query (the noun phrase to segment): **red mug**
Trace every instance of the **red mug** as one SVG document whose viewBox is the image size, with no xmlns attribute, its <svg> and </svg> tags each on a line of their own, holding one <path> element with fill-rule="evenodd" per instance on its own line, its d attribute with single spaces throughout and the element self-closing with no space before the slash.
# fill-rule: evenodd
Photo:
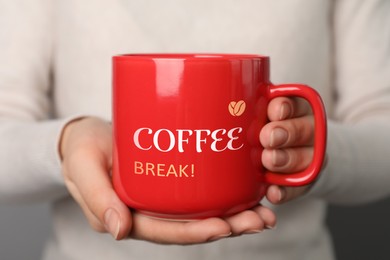
<svg viewBox="0 0 390 260">
<path fill-rule="evenodd" d="M 309 184 L 315 179 L 322 167 L 326 146 L 326 117 L 322 100 L 316 91 L 306 85 L 296 84 L 273 85 L 269 78 L 269 57 L 256 55 L 232 54 L 130 54 L 113 57 L 113 185 L 120 198 L 130 207 L 148 216 L 171 219 L 195 219 L 228 216 L 252 207 L 259 203 L 265 194 L 266 188 L 271 184 L 291 186 L 300 186 Z M 259 141 L 260 130 L 267 122 L 267 105 L 271 99 L 283 96 L 296 96 L 306 99 L 312 107 L 315 121 L 315 138 L 313 159 L 309 167 L 301 172 L 289 174 L 279 174 L 267 171 L 261 164 L 262 147 Z"/>
</svg>

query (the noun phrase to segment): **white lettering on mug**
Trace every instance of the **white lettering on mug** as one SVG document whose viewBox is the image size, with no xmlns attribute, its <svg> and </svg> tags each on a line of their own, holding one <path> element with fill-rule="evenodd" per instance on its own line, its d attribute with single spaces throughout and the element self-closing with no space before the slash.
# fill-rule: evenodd
<svg viewBox="0 0 390 260">
<path fill-rule="evenodd" d="M 199 154 L 200 153 L 202 152 L 201 143 L 207 143 L 207 139 L 206 138 L 202 138 L 202 132 L 205 132 L 207 137 L 208 136 L 209 136 L 211 132 L 210 130 L 206 129 L 197 129 L 199 130 L 195 130 L 196 134 L 196 150 Z"/>
<path fill-rule="evenodd" d="M 149 135 L 150 134 L 152 133 L 152 129 L 148 128 L 138 128 L 140 129 L 136 130 L 133 136 L 133 139 L 135 144 L 139 149 L 144 150 L 150 150 L 152 146 L 151 144 L 150 146 L 146 148 L 141 146 L 139 140 L 139 136 L 141 132 L 142 131 L 147 130 Z"/>
<path fill-rule="evenodd" d="M 227 135 L 229 139 L 227 146 L 228 149 L 231 150 L 238 150 L 242 148 L 244 144 L 243 143 L 239 146 L 238 147 L 234 147 L 233 142 L 239 138 L 238 134 L 240 134 L 241 133 L 243 129 L 241 127 L 237 127 L 229 130 Z M 237 134 L 233 133 L 237 131 Z"/>
<path fill-rule="evenodd" d="M 178 134 L 178 151 L 182 153 L 184 152 L 183 144 L 184 142 L 188 144 L 189 143 L 189 139 L 184 139 L 183 134 L 184 136 L 184 132 L 188 132 L 188 137 L 192 135 L 193 133 L 193 131 L 191 130 L 179 129 L 177 130 L 176 130 Z"/>
<path fill-rule="evenodd" d="M 156 131 L 153 137 L 153 143 L 154 145 L 159 151 L 164 152 L 168 152 L 172 150 L 174 148 L 175 144 L 175 140 L 176 140 L 174 135 L 170 130 L 166 129 L 158 129 L 160 130 Z M 160 147 L 159 140 L 160 133 L 163 132 L 163 131 L 168 133 L 170 141 L 169 144 L 170 144 L 168 148 L 166 149 L 165 150 Z"/>
<path fill-rule="evenodd" d="M 217 129 L 212 131 L 207 129 L 197 129 L 193 130 L 187 129 L 178 129 L 174 132 L 168 129 L 161 129 L 154 131 L 150 128 L 143 127 L 136 130 L 133 135 L 133 140 L 136 147 L 146 151 L 154 148 L 161 152 L 169 152 L 176 148 L 181 153 L 185 152 L 185 144 L 189 144 L 191 141 L 195 141 L 195 146 L 196 152 L 201 153 L 204 145 L 209 145 L 211 150 L 215 152 L 222 152 L 227 149 L 232 151 L 241 149 L 244 145 L 243 142 L 239 142 L 240 134 L 244 130 L 240 127 L 238 127 L 227 130 L 228 129 Z M 161 135 L 168 136 L 168 143 L 167 147 L 162 147 L 161 140 Z M 140 141 L 140 137 L 142 137 L 143 142 Z"/>
</svg>

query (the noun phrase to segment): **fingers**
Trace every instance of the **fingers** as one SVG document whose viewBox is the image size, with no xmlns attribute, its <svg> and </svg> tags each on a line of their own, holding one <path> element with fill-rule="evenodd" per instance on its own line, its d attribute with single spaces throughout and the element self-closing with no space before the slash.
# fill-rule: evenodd
<svg viewBox="0 0 390 260">
<path fill-rule="evenodd" d="M 161 244 L 194 244 L 203 243 L 220 239 L 231 235 L 231 232 L 229 224 L 218 218 L 211 218 L 203 220 L 186 222 L 182 221 L 170 221 L 148 217 L 134 212 L 133 219 L 133 227 L 130 235 L 132 238 L 150 241 Z"/>
<path fill-rule="evenodd" d="M 307 101 L 301 98 L 294 98 L 281 97 L 271 100 L 267 109 L 268 117 L 271 122 L 264 126 L 260 134 L 260 141 L 264 148 L 277 148 L 306 145 L 310 145 L 313 140 L 313 134 L 314 122 L 311 115 L 311 108 Z"/>
<path fill-rule="evenodd" d="M 275 227 L 276 223 L 276 217 L 274 213 L 269 209 L 261 205 L 259 205 L 250 210 L 244 211 L 236 215 L 226 218 L 226 221 L 231 225 L 232 229 L 232 236 L 236 236 L 244 234 L 254 234 L 262 232 L 265 229 L 271 229 Z"/>
<path fill-rule="evenodd" d="M 309 165 L 312 159 L 313 151 L 314 126 L 312 118 L 310 116 L 300 117 L 301 118 L 290 119 L 282 121 L 272 122 L 264 126 L 260 134 L 260 140 L 264 148 L 262 155 L 262 164 L 268 169 L 275 172 L 286 172 L 284 173 L 301 171 Z"/>
<path fill-rule="evenodd" d="M 132 231 L 130 235 L 132 238 L 150 241 L 161 244 L 180 244 L 184 245 L 204 243 L 213 241 L 232 236 L 237 236 L 245 234 L 254 234 L 262 232 L 266 228 L 273 228 L 276 224 L 276 216 L 271 210 L 261 205 L 249 210 L 244 211 L 232 216 L 223 219 L 219 218 L 211 218 L 203 220 L 191 221 L 187 222 L 181 221 L 169 221 L 161 219 L 152 218 L 138 213 L 133 213 L 133 224 Z"/>
<path fill-rule="evenodd" d="M 252 210 L 247 210 L 235 215 L 225 219 L 230 224 L 232 228 L 232 232 L 233 236 L 235 236 L 243 234 L 252 234 L 259 233 L 263 231 L 265 225 L 263 220 L 258 213 Z"/>
<path fill-rule="evenodd" d="M 279 148 L 299 146 L 307 146 L 313 144 L 314 134 L 314 119 L 310 116 L 301 117 L 279 121 L 271 122 L 264 126 L 260 133 L 260 141 L 263 147 L 268 148 Z"/>
<path fill-rule="evenodd" d="M 268 188 L 266 196 L 269 201 L 274 204 L 281 204 L 288 201 L 292 200 L 304 194 L 310 189 L 311 185 L 304 186 L 300 187 L 285 187 L 274 185 L 272 185 Z"/>
<path fill-rule="evenodd" d="M 262 154 L 262 162 L 265 167 L 269 170 L 275 172 L 288 173 L 301 171 L 308 167 L 311 162 L 313 154 L 313 147 L 301 147 L 299 148 L 277 149 L 265 149 Z"/>
<path fill-rule="evenodd" d="M 270 171 L 286 173 L 301 171 L 307 167 L 311 162 L 313 151 L 312 147 L 314 138 L 314 121 L 311 115 L 311 109 L 308 103 L 304 100 L 300 98 L 275 98 L 270 103 L 268 107 L 268 115 L 271 121 L 263 127 L 260 133 L 260 141 L 264 149 L 262 156 L 262 163 Z"/>
<path fill-rule="evenodd" d="M 269 229 L 273 229 L 275 228 L 277 223 L 277 219 L 275 213 L 270 209 L 261 205 L 259 205 L 253 209 L 260 217 L 264 222 L 264 228 Z"/>
<path fill-rule="evenodd" d="M 300 117 L 311 113 L 311 108 L 307 101 L 301 98 L 279 97 L 271 100 L 268 106 L 267 114 L 270 121 L 278 121 L 287 119 L 291 118 Z"/>
<path fill-rule="evenodd" d="M 314 122 L 310 105 L 304 99 L 283 97 L 281 98 L 276 98 L 270 101 L 267 112 L 270 122 L 264 126 L 260 133 L 260 141 L 264 149 L 262 155 L 262 164 L 269 170 L 273 172 L 286 173 L 300 172 L 307 168 L 311 162 L 313 154 L 314 130 Z M 296 187 L 286 187 L 271 185 L 267 190 L 266 198 L 272 203 L 279 204 L 289 201 L 306 193 L 310 186 Z"/>
</svg>

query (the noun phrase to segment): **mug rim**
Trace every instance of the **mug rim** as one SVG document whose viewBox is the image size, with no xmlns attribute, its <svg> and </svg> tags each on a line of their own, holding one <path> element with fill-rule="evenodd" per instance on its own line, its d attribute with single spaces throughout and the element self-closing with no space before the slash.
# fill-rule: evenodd
<svg viewBox="0 0 390 260">
<path fill-rule="evenodd" d="M 254 54 L 229 53 L 228 53 L 128 53 L 115 55 L 113 57 L 114 60 L 177 60 L 200 61 L 208 61 L 213 60 L 217 61 L 236 60 L 268 60 L 269 56 Z"/>
</svg>

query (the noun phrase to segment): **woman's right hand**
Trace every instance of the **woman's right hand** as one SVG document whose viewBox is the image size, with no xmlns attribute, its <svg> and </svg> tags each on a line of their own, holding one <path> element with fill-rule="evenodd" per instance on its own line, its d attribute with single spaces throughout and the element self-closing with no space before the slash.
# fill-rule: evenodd
<svg viewBox="0 0 390 260">
<path fill-rule="evenodd" d="M 63 131 L 59 149 L 62 159 L 62 166 L 65 184 L 71 195 L 80 206 L 92 228 L 100 232 L 109 232 L 115 239 L 120 240 L 130 237 L 162 244 L 193 244 L 209 242 L 230 236 L 258 233 L 264 229 L 274 227 L 276 222 L 275 214 L 271 210 L 260 205 L 252 209 L 244 211 L 227 218 L 211 218 L 197 221 L 185 222 L 168 221 L 150 218 L 132 211 L 119 199 L 112 186 L 110 175 L 112 164 L 112 129 L 110 124 L 98 118 L 87 117 L 70 122 Z"/>
</svg>

